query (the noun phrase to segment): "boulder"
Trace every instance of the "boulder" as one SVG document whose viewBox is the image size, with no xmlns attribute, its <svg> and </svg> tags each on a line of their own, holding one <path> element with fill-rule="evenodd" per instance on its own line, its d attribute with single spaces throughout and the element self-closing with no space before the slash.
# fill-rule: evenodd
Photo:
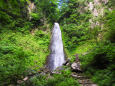
<svg viewBox="0 0 115 86">
<path fill-rule="evenodd" d="M 21 84 L 25 81 L 22 80 L 17 80 L 17 84 Z"/>
<path fill-rule="evenodd" d="M 70 58 L 68 58 L 64 63 L 63 65 L 68 66 L 70 65 Z"/>
<path fill-rule="evenodd" d="M 75 62 L 71 64 L 72 71 L 79 72 L 81 72 L 82 71 L 80 67 L 80 62 Z"/>
<path fill-rule="evenodd" d="M 27 75 L 23 80 L 23 81 L 27 81 L 29 78 Z"/>
</svg>

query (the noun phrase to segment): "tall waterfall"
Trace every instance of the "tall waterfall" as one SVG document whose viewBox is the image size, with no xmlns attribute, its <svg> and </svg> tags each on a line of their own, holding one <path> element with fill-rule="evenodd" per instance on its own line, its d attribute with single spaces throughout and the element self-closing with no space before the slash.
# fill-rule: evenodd
<svg viewBox="0 0 115 86">
<path fill-rule="evenodd" d="M 64 58 L 64 52 L 62 39 L 61 32 L 60 28 L 58 23 L 54 23 L 54 27 L 52 31 L 52 36 L 50 48 L 50 52 L 51 52 L 48 59 L 48 67 L 50 70 L 54 70 L 58 67 L 62 66 L 65 61 Z"/>
</svg>

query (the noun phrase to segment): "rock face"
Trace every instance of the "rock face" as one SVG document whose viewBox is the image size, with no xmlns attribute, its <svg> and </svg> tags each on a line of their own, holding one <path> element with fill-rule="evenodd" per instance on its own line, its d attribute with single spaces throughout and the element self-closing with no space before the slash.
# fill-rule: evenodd
<svg viewBox="0 0 115 86">
<path fill-rule="evenodd" d="M 88 6 L 87 6 L 90 11 L 92 15 L 92 17 L 93 18 L 89 19 L 89 21 L 91 25 L 91 27 L 92 29 L 96 27 L 97 26 L 101 26 L 101 29 L 103 29 L 103 22 L 101 22 L 97 21 L 99 17 L 103 17 L 105 13 L 104 9 L 105 10 L 107 8 L 109 8 L 105 5 L 110 1 L 106 0 L 93 0 L 88 2 Z M 103 5 L 104 3 L 104 7 Z"/>
<path fill-rule="evenodd" d="M 82 71 L 80 67 L 80 62 L 74 62 L 74 64 L 73 62 L 71 66 L 72 70 L 72 71 L 79 72 L 81 72 Z"/>
<path fill-rule="evenodd" d="M 35 6 L 33 2 L 30 2 L 28 6 L 28 9 L 30 15 L 35 8 Z"/>
<path fill-rule="evenodd" d="M 36 8 L 34 2 L 30 2 L 32 1 L 28 2 L 28 11 L 30 21 L 31 19 L 31 15 L 30 15 L 35 9 Z"/>
</svg>

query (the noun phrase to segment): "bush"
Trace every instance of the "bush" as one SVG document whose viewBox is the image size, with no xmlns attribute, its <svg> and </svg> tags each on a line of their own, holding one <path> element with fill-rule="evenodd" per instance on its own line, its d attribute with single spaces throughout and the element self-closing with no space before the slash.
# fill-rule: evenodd
<svg viewBox="0 0 115 86">
<path fill-rule="evenodd" d="M 115 84 L 114 85 L 115 79 L 114 80 L 115 74 L 115 72 L 112 70 L 108 68 L 109 69 L 99 70 L 95 72 L 93 77 L 92 78 L 93 81 L 97 83 L 98 83 L 99 86 L 114 86 Z"/>
<path fill-rule="evenodd" d="M 19 47 L 12 45 L 3 45 L 5 46 L 0 46 L 0 81 L 1 85 L 12 83 L 12 81 L 16 83 L 17 79 L 21 78 L 21 76 L 24 72 L 25 70 L 26 72 L 27 66 L 26 68 L 27 64 L 28 55 L 29 57 L 30 53 L 29 55 L 28 52 L 23 51 L 23 49 Z"/>
<path fill-rule="evenodd" d="M 115 34 L 114 36 L 115 32 L 115 10 L 111 11 L 113 12 L 108 12 L 108 15 L 104 18 L 108 21 L 105 21 L 106 24 L 104 25 L 107 27 L 107 31 L 105 35 L 105 39 L 110 41 L 114 43 L 115 41 Z"/>
<path fill-rule="evenodd" d="M 105 44 L 106 43 L 100 43 L 92 49 L 87 55 L 81 57 L 82 59 L 87 60 L 87 63 L 91 66 L 96 68 L 100 68 L 101 66 L 102 70 L 104 67 L 104 69 L 109 66 L 109 65 L 113 63 L 114 60 L 115 62 L 114 55 L 114 49 L 113 44 L 109 43 Z"/>
<path fill-rule="evenodd" d="M 37 37 L 41 39 L 36 39 L 36 37 L 32 35 L 27 33 L 28 34 L 22 34 L 22 32 L 20 32 L 9 30 L 2 30 L 0 36 L 0 85 L 4 86 L 2 85 L 16 84 L 17 80 L 23 79 L 22 78 L 26 75 L 32 71 L 38 71 L 41 66 L 42 68 L 45 63 L 46 58 L 49 53 L 48 50 L 49 41 L 48 34 L 46 35 L 45 33 L 43 37 L 41 37 L 43 38 Z M 42 40 L 43 39 L 45 40 Z"/>
<path fill-rule="evenodd" d="M 39 41 L 41 45 L 44 45 L 49 46 L 50 39 L 49 41 L 50 37 L 50 35 L 41 30 L 37 30 L 35 33 L 35 37 L 34 37 L 37 41 L 38 39 L 42 41 Z"/>
<path fill-rule="evenodd" d="M 68 24 L 64 25 L 62 29 L 63 29 L 62 32 L 63 30 L 63 34 L 64 38 L 63 36 L 64 39 L 63 39 L 66 45 L 65 45 L 67 49 L 71 51 L 72 50 L 74 50 L 79 43 L 79 42 L 87 40 L 89 38 L 87 34 L 88 32 L 88 28 L 87 28 L 83 25 L 78 26 L 75 24 L 69 24 L 67 25 Z"/>
<path fill-rule="evenodd" d="M 0 16 L 1 24 L 6 25 L 4 24 L 8 24 L 12 22 L 12 17 L 7 14 L 7 13 L 0 11 Z"/>
<path fill-rule="evenodd" d="M 31 13 L 30 16 L 31 16 L 33 20 L 38 20 L 42 17 L 37 13 Z"/>
<path fill-rule="evenodd" d="M 80 57 L 81 62 L 82 60 L 81 64 L 82 62 L 82 67 L 84 71 L 88 76 L 92 77 L 93 81 L 99 84 L 99 86 L 113 86 L 114 83 L 113 83 L 115 80 L 113 76 L 114 76 L 114 70 L 113 72 L 114 68 L 115 64 L 114 65 L 115 60 L 114 55 L 115 57 L 114 51 L 115 53 L 114 49 L 115 51 L 115 47 L 113 47 L 114 44 L 106 42 L 102 43 L 98 43 L 89 53 L 85 55 Z"/>
</svg>

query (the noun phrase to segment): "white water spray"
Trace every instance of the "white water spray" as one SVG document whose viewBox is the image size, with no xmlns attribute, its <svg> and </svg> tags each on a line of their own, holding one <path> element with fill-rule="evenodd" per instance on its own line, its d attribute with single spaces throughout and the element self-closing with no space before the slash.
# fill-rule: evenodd
<svg viewBox="0 0 115 86">
<path fill-rule="evenodd" d="M 56 23 L 55 22 L 54 27 L 52 31 L 52 36 L 50 50 L 51 52 L 48 59 L 48 67 L 50 70 L 54 70 L 58 67 L 62 66 L 65 61 L 64 58 L 64 52 L 62 38 L 61 31 L 58 23 Z"/>
</svg>

